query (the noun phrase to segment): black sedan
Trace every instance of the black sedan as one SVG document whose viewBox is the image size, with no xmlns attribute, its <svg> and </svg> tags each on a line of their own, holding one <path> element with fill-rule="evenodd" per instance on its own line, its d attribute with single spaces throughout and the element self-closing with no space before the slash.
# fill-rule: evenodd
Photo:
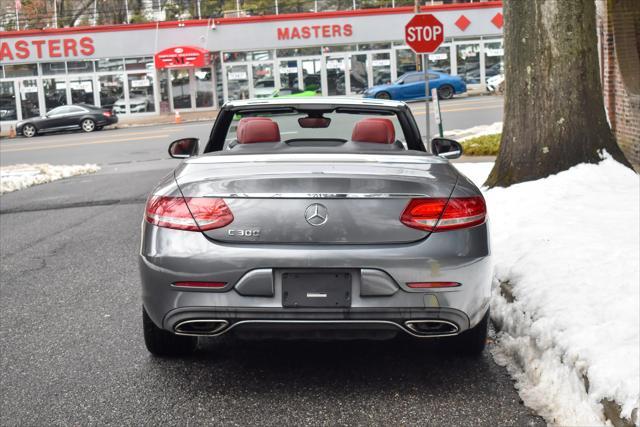
<svg viewBox="0 0 640 427">
<path fill-rule="evenodd" d="M 73 104 L 75 105 L 60 106 L 55 108 L 48 112 L 45 116 L 32 118 L 18 122 L 16 128 L 16 132 L 26 137 L 32 137 L 40 133 L 56 131 L 80 129 L 85 132 L 90 132 L 101 129 L 105 126 L 117 123 L 118 119 L 116 115 L 109 111 L 105 111 L 98 107 L 87 104 Z"/>
</svg>

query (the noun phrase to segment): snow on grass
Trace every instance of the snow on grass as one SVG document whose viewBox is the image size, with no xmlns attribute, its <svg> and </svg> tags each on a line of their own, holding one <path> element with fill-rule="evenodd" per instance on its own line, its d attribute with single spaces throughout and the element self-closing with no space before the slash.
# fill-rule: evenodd
<svg viewBox="0 0 640 427">
<path fill-rule="evenodd" d="M 621 407 L 621 416 L 630 420 L 640 398 L 640 178 L 632 171 L 607 156 L 599 165 L 582 164 L 548 178 L 485 191 L 490 216 L 495 273 L 492 303 L 492 319 L 500 329 L 497 346 L 493 353 L 495 360 L 509 370 L 525 403 L 554 425 L 601 425 L 605 423 L 602 400 L 616 401 Z M 492 163 L 456 163 L 456 167 L 481 186 L 491 169 Z M 511 288 L 514 300 L 510 303 L 501 288 Z"/>
<path fill-rule="evenodd" d="M 93 164 L 77 165 L 64 165 L 58 166 L 46 164 L 19 164 L 17 165 L 5 166 L 0 168 L 0 194 L 6 193 L 23 189 L 34 185 L 46 183 L 73 176 L 94 173 L 100 169 L 97 165 Z"/>
<path fill-rule="evenodd" d="M 451 130 L 444 132 L 445 137 L 451 138 L 456 140 L 460 142 L 464 141 L 468 139 L 480 136 L 497 134 L 502 132 L 503 122 L 496 122 L 490 125 L 481 125 L 473 127 L 466 129 L 459 129 Z"/>
</svg>

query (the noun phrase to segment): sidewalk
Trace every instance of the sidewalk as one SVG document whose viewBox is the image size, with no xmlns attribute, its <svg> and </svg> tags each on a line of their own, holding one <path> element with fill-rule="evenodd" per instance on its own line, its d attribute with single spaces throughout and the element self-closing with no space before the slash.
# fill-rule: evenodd
<svg viewBox="0 0 640 427">
<path fill-rule="evenodd" d="M 113 127 L 118 128 L 123 128 L 140 126 L 144 126 L 175 123 L 176 118 L 174 113 L 161 113 L 160 115 L 156 115 L 140 117 L 132 116 L 119 116 L 119 122 Z M 180 112 L 180 121 L 183 123 L 187 122 L 210 121 L 212 125 L 218 113 L 218 110 L 210 110 L 206 111 Z"/>
</svg>

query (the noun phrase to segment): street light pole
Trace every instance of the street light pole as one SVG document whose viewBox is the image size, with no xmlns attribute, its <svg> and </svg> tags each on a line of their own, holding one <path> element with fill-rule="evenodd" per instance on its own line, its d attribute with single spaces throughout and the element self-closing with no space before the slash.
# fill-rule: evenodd
<svg viewBox="0 0 640 427">
<path fill-rule="evenodd" d="M 201 19 L 201 1 L 199 0 L 197 0 L 197 11 L 198 19 Z"/>
</svg>

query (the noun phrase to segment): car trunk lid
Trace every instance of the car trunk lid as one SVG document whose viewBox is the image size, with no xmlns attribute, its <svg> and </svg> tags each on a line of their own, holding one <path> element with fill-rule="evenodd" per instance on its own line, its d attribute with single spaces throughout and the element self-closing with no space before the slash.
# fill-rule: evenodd
<svg viewBox="0 0 640 427">
<path fill-rule="evenodd" d="M 368 155 L 344 156 L 278 156 L 264 155 L 259 157 L 242 155 L 238 156 L 208 156 L 190 160 L 176 172 L 176 179 L 185 197 L 212 197 L 224 199 L 233 214 L 234 221 L 225 227 L 205 232 L 208 237 L 221 242 L 240 243 L 302 244 L 307 243 L 332 244 L 387 244 L 412 242 L 425 238 L 429 232 L 408 227 L 400 222 L 401 214 L 412 198 L 436 197 L 449 197 L 457 180 L 457 174 L 449 164 L 431 156 L 419 156 L 418 161 L 412 156 L 380 156 L 374 161 Z"/>
</svg>

